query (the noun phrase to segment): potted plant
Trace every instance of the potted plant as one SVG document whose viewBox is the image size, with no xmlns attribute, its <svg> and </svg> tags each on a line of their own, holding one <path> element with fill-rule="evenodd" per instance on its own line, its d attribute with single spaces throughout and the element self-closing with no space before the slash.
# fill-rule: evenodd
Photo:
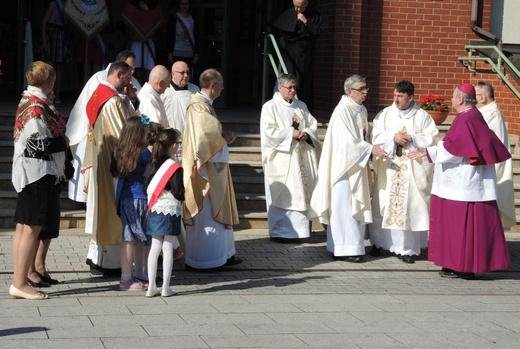
<svg viewBox="0 0 520 349">
<path fill-rule="evenodd" d="M 445 121 L 448 116 L 449 112 L 449 107 L 445 102 L 443 96 L 430 94 L 425 96 L 420 99 L 420 108 L 427 111 L 429 115 L 433 118 L 436 124 L 439 125 Z"/>
</svg>

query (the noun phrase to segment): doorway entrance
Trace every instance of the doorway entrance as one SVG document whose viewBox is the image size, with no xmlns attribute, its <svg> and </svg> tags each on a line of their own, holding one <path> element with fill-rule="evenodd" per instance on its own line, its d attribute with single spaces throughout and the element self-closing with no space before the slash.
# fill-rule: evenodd
<svg viewBox="0 0 520 349">
<path fill-rule="evenodd" d="M 222 95 L 214 105 L 219 108 L 242 106 L 261 107 L 262 61 L 262 49 L 263 35 L 271 19 L 291 4 L 289 1 L 267 0 L 192 0 L 191 5 L 191 13 L 197 17 L 199 27 L 199 51 L 201 62 L 196 68 L 193 82 L 198 84 L 198 76 L 205 68 L 216 68 L 223 74 L 225 87 Z M 24 61 L 23 48 L 25 44 L 24 35 L 24 18 L 31 20 L 33 31 L 33 46 L 37 46 L 41 33 L 41 20 L 50 0 L 17 0 L 5 3 L 5 10 L 0 15 L 1 22 L 0 29 L 0 90 L 2 97 L 17 100 L 23 87 Z M 117 22 L 124 0 L 112 0 L 108 2 L 111 20 Z M 82 82 L 77 80 L 76 85 L 81 91 Z M 179 1 L 172 0 L 171 5 Z M 74 74 L 68 79 L 75 79 Z M 166 0 L 159 0 L 166 4 Z"/>
<path fill-rule="evenodd" d="M 267 30 L 267 26 L 272 17 L 277 15 L 285 6 L 276 0 L 221 0 L 217 1 L 205 0 L 191 1 L 191 10 L 193 15 L 197 17 L 199 24 L 199 53 L 201 61 L 194 77 L 195 83 L 197 83 L 199 73 L 208 68 L 216 68 L 223 74 L 225 88 L 220 98 L 215 101 L 215 107 L 222 108 L 244 106 L 261 107 L 262 59 L 262 51 L 263 33 Z"/>
</svg>

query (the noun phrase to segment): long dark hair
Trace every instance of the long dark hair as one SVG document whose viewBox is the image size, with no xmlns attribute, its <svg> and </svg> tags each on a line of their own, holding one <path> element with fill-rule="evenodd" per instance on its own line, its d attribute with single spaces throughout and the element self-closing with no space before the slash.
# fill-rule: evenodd
<svg viewBox="0 0 520 349">
<path fill-rule="evenodd" d="M 151 164 L 155 167 L 160 166 L 163 162 L 169 158 L 168 151 L 174 143 L 175 144 L 179 140 L 181 135 L 180 131 L 172 128 L 168 128 L 161 131 L 158 135 L 155 143 L 153 147 L 151 159 Z"/>
<path fill-rule="evenodd" d="M 140 116 L 133 116 L 127 119 L 122 129 L 121 134 L 113 154 L 113 159 L 111 169 L 111 173 L 114 177 L 125 178 L 135 170 L 140 157 L 140 153 L 142 148 L 148 145 L 148 139 L 149 127 L 142 122 Z"/>
</svg>

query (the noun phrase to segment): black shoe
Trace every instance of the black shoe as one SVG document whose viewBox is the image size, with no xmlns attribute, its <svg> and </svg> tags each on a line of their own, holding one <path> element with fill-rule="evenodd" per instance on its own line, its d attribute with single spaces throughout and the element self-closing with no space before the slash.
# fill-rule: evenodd
<svg viewBox="0 0 520 349">
<path fill-rule="evenodd" d="M 243 260 L 234 256 L 233 256 L 227 260 L 225 264 L 225 266 L 234 266 L 239 264 L 243 262 Z"/>
<path fill-rule="evenodd" d="M 46 277 L 46 276 L 39 273 L 40 272 L 35 272 L 38 274 L 42 281 L 51 285 L 54 285 L 59 283 L 59 281 L 50 277 Z"/>
<path fill-rule="evenodd" d="M 50 287 L 50 284 L 43 281 L 37 282 L 35 282 L 31 280 L 28 278 L 28 284 L 34 288 L 45 288 Z"/>
<path fill-rule="evenodd" d="M 379 248 L 374 245 L 373 245 L 370 251 L 370 256 L 376 257 L 380 257 L 381 255 L 382 248 L 380 246 Z"/>
<path fill-rule="evenodd" d="M 401 259 L 404 263 L 411 264 L 415 263 L 415 261 L 413 257 L 414 256 L 407 255 L 403 255 L 401 258 Z"/>
<path fill-rule="evenodd" d="M 456 272 L 450 269 L 446 268 L 442 268 L 441 271 L 439 271 L 440 276 L 446 278 L 458 278 L 459 276 Z"/>
<path fill-rule="evenodd" d="M 189 271 L 205 273 L 210 273 L 218 271 L 222 268 L 220 267 L 213 268 L 201 269 L 192 267 L 186 264 L 185 265 L 185 270 Z"/>
<path fill-rule="evenodd" d="M 91 265 L 90 268 L 90 272 L 92 276 L 103 276 L 103 273 L 101 269 Z"/>
<path fill-rule="evenodd" d="M 336 260 L 344 261 L 352 263 L 360 263 L 362 260 L 362 256 L 333 256 L 333 259 Z"/>
<path fill-rule="evenodd" d="M 111 277 L 120 277 L 121 275 L 121 270 L 120 268 L 114 269 L 103 268 L 99 266 L 92 262 L 92 260 L 88 259 L 87 258 L 86 264 L 90 266 L 90 273 L 94 276 L 101 276 L 110 278 Z"/>
<path fill-rule="evenodd" d="M 288 238 L 274 237 L 270 237 L 271 241 L 279 243 L 285 243 L 283 244 L 291 243 L 295 243 L 299 242 L 300 239 Z"/>
<path fill-rule="evenodd" d="M 458 272 L 460 273 L 457 273 L 458 277 L 463 279 L 470 280 L 475 278 L 475 273 L 462 272 Z"/>
<path fill-rule="evenodd" d="M 360 263 L 362 260 L 362 256 L 348 256 L 345 260 L 345 261 L 353 263 Z"/>
</svg>

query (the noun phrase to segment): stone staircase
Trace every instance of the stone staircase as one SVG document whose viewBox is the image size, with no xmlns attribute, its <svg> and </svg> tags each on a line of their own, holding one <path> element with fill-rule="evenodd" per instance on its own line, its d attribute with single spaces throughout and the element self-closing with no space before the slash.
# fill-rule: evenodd
<svg viewBox="0 0 520 349">
<path fill-rule="evenodd" d="M 236 228 L 245 229 L 254 228 L 263 229 L 267 228 L 267 216 L 266 212 L 263 173 L 261 163 L 259 126 L 260 111 L 245 110 L 245 115 L 238 115 L 216 110 L 221 118 L 224 130 L 233 131 L 237 136 L 236 142 L 230 146 L 230 164 L 235 190 L 240 219 L 240 225 Z M 13 152 L 12 132 L 14 121 L 13 112 L 7 112 L 0 110 L 0 229 L 10 229 L 14 228 L 13 218 L 17 195 L 12 186 L 11 179 L 12 156 Z M 85 210 L 85 204 L 72 201 L 67 196 L 66 187 L 61 194 L 61 229 L 84 228 Z M 60 107 L 60 111 L 65 117 L 67 108 Z"/>
<path fill-rule="evenodd" d="M 14 114 L 10 114 L 0 113 L 0 229 L 12 229 L 15 225 L 13 221 L 14 212 L 16 205 L 17 194 L 11 182 L 12 160 L 14 148 L 12 139 L 13 135 Z M 68 199 L 65 188 L 61 194 L 61 199 L 62 219 L 61 226 L 64 228 L 84 226 L 85 204 L 72 201 Z"/>
<path fill-rule="evenodd" d="M 238 139 L 229 147 L 231 175 L 233 179 L 240 219 L 239 229 L 267 229 L 267 217 L 265 199 L 263 174 L 261 160 L 259 126 L 260 110 L 248 110 L 243 113 L 221 111 L 217 110 L 225 131 L 233 131 Z M 11 183 L 11 172 L 13 148 L 12 135 L 12 127 L 14 120 L 13 114 L 0 111 L 0 229 L 11 229 L 15 226 L 12 220 L 16 203 L 16 194 Z M 62 212 L 61 225 L 62 229 L 73 228 L 84 228 L 85 204 L 72 201 L 66 197 L 66 188 L 62 192 Z M 520 150 L 516 145 L 519 137 L 511 136 L 514 167 L 515 193 L 517 216 L 517 221 L 520 221 L 520 154 L 515 153 Z M 444 124 L 439 126 L 440 134 L 445 133 L 451 123 L 451 116 Z M 326 130 L 326 125 L 320 124 L 319 131 L 320 136 L 323 140 Z M 520 233 L 520 226 L 518 225 L 510 230 Z M 314 224 L 314 230 L 322 230 L 321 225 Z"/>
</svg>

